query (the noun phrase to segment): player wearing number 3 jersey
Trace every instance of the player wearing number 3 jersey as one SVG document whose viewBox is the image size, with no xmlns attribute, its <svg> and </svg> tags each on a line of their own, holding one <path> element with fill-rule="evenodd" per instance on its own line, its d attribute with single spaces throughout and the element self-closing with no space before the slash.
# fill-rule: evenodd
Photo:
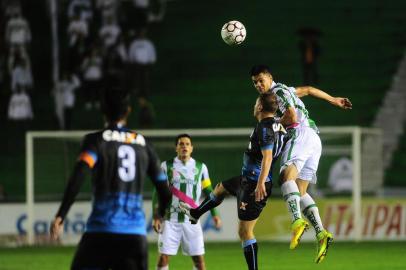
<svg viewBox="0 0 406 270">
<path fill-rule="evenodd" d="M 100 131 L 86 135 L 83 141 L 82 147 L 72 175 L 65 190 L 62 203 L 51 226 L 51 236 L 55 239 L 59 236 L 67 213 L 84 181 L 86 171 L 90 171 L 92 176 L 92 210 L 87 222 L 85 232 L 80 242 L 72 264 L 72 269 L 137 269 L 148 270 L 148 264 L 146 233 L 146 222 L 142 207 L 143 203 L 142 194 L 145 179 L 148 175 L 155 185 L 160 203 L 159 212 L 162 217 L 170 199 L 170 193 L 167 180 L 160 168 L 160 162 L 154 150 L 142 135 L 130 130 L 125 127 L 127 116 L 129 112 L 129 98 L 126 92 L 115 91 L 107 91 L 103 105 L 103 109 L 107 122 L 106 128 Z"/>
</svg>

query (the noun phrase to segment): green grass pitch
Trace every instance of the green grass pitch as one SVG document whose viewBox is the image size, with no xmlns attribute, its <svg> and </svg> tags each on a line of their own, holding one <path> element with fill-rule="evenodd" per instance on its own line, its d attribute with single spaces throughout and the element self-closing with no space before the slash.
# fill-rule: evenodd
<svg viewBox="0 0 406 270">
<path fill-rule="evenodd" d="M 297 250 L 291 251 L 287 248 L 289 243 L 259 242 L 259 269 L 270 269 L 286 270 L 290 269 L 309 270 L 319 269 L 330 270 L 406 270 L 406 242 L 366 242 L 362 243 L 338 242 L 333 244 L 326 259 L 319 265 L 314 264 L 315 247 L 313 243 L 302 243 Z M 0 270 L 49 270 L 68 269 L 75 249 L 74 247 L 36 247 L 32 248 L 0 248 Z M 208 270 L 223 270 L 246 269 L 245 261 L 239 243 L 207 243 L 206 248 L 206 266 Z M 191 259 L 178 253 L 178 256 L 171 257 L 170 269 L 177 270 L 188 270 L 192 269 Z M 155 264 L 157 257 L 156 245 L 152 243 L 149 247 L 149 269 L 155 269 Z"/>
</svg>

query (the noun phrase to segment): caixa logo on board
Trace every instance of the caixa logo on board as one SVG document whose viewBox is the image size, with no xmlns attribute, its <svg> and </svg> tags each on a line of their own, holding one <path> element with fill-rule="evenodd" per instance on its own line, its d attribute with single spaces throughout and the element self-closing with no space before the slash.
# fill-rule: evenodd
<svg viewBox="0 0 406 270">
<path fill-rule="evenodd" d="M 76 213 L 73 215 L 73 219 L 66 218 L 64 221 L 64 233 L 73 234 L 83 234 L 85 230 L 86 223 L 84 215 L 81 213 Z M 48 234 L 50 229 L 50 225 L 51 221 L 49 220 L 44 220 L 38 219 L 40 220 L 34 220 L 33 228 L 36 235 L 44 234 Z M 18 217 L 16 224 L 18 234 L 22 235 L 27 233 L 27 215 L 23 214 Z"/>
</svg>

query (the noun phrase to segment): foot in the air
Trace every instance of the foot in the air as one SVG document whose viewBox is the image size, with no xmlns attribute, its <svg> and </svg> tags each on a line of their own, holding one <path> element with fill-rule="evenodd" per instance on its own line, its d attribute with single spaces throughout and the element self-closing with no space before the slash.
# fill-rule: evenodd
<svg viewBox="0 0 406 270">
<path fill-rule="evenodd" d="M 323 261 L 327 254 L 328 249 L 330 245 L 331 245 L 333 241 L 333 237 L 332 233 L 331 233 L 326 230 L 324 230 L 318 234 L 317 237 L 318 243 L 317 250 L 317 254 L 315 259 L 315 263 L 319 263 Z"/>
<path fill-rule="evenodd" d="M 190 207 L 189 204 L 186 203 L 181 201 L 180 203 L 179 201 L 179 208 L 180 212 L 188 216 L 190 221 L 192 224 L 196 224 L 198 220 L 198 219 L 192 216 L 191 211 L 194 209 Z"/>
<path fill-rule="evenodd" d="M 293 222 L 291 226 L 292 236 L 290 244 L 290 249 L 294 249 L 297 247 L 304 232 L 308 229 L 309 225 L 307 221 L 306 221 L 302 218 L 300 218 Z"/>
</svg>

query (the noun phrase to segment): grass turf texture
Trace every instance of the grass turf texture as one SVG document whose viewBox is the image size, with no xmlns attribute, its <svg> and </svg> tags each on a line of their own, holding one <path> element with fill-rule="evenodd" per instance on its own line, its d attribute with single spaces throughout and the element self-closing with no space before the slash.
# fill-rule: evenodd
<svg viewBox="0 0 406 270">
<path fill-rule="evenodd" d="M 259 269 L 276 269 L 280 270 L 289 269 L 312 270 L 316 269 L 331 270 L 353 269 L 364 270 L 402 270 L 406 269 L 406 242 L 367 242 L 363 243 L 339 242 L 333 244 L 325 261 L 318 265 L 314 264 L 315 248 L 314 243 L 302 243 L 295 251 L 290 251 L 287 243 L 259 242 Z M 75 249 L 74 247 L 36 247 L 32 248 L 0 248 L 0 270 L 47 270 L 68 269 Z M 211 243 L 206 245 L 206 268 L 212 270 L 235 269 L 246 269 L 245 261 L 239 243 Z M 192 270 L 191 258 L 179 254 L 171 258 L 170 269 L 181 270 Z M 149 269 L 155 269 L 155 264 L 157 257 L 157 249 L 155 244 L 149 244 Z"/>
</svg>

